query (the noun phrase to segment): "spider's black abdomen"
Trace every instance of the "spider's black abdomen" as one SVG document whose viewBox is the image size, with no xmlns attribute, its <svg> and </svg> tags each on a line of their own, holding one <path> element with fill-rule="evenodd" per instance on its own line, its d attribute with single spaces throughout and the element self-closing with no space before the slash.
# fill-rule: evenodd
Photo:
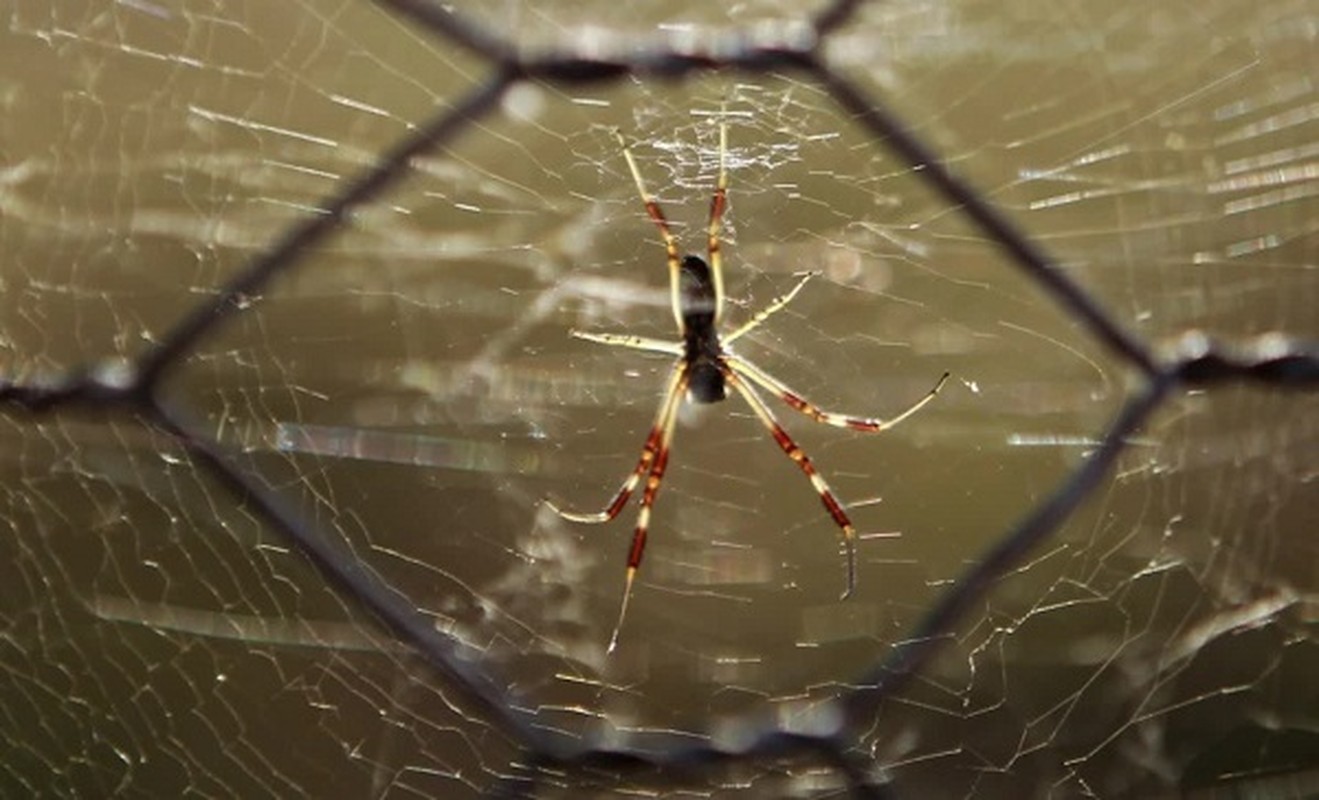
<svg viewBox="0 0 1319 800">
<path fill-rule="evenodd" d="M 706 360 L 693 362 L 688 374 L 688 385 L 689 397 L 693 402 L 706 404 L 718 402 L 724 400 L 727 395 L 724 375 L 717 362 Z"/>
</svg>

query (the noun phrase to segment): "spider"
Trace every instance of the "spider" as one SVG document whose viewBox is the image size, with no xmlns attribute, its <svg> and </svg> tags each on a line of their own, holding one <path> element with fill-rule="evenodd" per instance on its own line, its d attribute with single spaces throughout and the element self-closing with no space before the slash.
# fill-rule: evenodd
<svg viewBox="0 0 1319 800">
<path fill-rule="evenodd" d="M 679 404 L 684 393 L 692 403 L 709 404 L 726 399 L 729 386 L 742 397 L 785 455 L 799 467 L 811 483 L 841 533 L 846 555 L 846 583 L 841 599 L 851 596 L 856 584 L 855 528 L 844 508 L 805 452 L 795 443 L 751 384 L 775 395 L 793 409 L 821 423 L 863 432 L 883 432 L 909 417 L 933 400 L 950 375 L 946 372 L 922 398 L 891 419 L 854 417 L 821 409 L 743 357 L 728 348 L 791 302 L 816 272 L 806 272 L 794 286 L 740 326 L 721 336 L 719 328 L 724 297 L 720 233 L 727 202 L 727 124 L 721 120 L 719 134 L 719 175 L 710 208 L 708 227 L 708 262 L 695 255 L 680 256 L 677 241 L 655 196 L 648 191 L 630 147 L 620 132 L 614 131 L 647 213 L 659 229 L 667 253 L 673 314 L 682 340 L 676 342 L 625 334 L 570 331 L 573 337 L 594 342 L 675 356 L 658 410 L 636 466 L 604 509 L 593 513 L 570 512 L 546 500 L 548 507 L 564 519 L 581 523 L 605 523 L 618 516 L 646 475 L 636 526 L 628 556 L 622 600 L 608 650 L 615 649 L 644 552 L 652 510 L 668 464 Z"/>
</svg>

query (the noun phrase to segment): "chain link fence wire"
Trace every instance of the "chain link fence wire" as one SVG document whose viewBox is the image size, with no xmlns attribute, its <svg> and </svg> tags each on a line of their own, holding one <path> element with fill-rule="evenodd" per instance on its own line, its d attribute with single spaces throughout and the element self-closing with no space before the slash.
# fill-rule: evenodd
<svg viewBox="0 0 1319 800">
<path fill-rule="evenodd" d="M 129 360 L 109 359 L 60 376 L 0 375 L 0 395 L 9 418 L 36 424 L 48 414 L 72 411 L 94 420 L 127 414 L 171 441 L 228 493 L 239 507 L 278 533 L 285 545 L 309 560 L 338 595 L 363 610 L 439 679 L 445 703 L 499 731 L 488 770 L 504 776 L 478 787 L 492 797 L 558 796 L 580 787 L 661 776 L 674 781 L 726 766 L 751 763 L 819 763 L 842 776 L 843 789 L 853 797 L 891 797 L 886 768 L 868 750 L 863 739 L 885 720 L 881 708 L 905 691 L 952 638 L 995 583 L 1022 565 L 1111 476 L 1116 461 L 1168 399 L 1243 384 L 1312 394 L 1319 386 L 1319 344 L 1277 331 L 1220 341 L 1202 331 L 1186 331 L 1171 341 L 1153 345 L 1121 323 L 1006 213 L 968 182 L 878 97 L 831 64 L 828 44 L 860 11 L 860 0 L 836 0 L 801 22 L 719 32 L 707 38 L 661 37 L 638 42 L 605 38 L 593 44 L 528 53 L 447 6 L 422 0 L 376 0 L 376 4 L 433 40 L 435 48 L 459 48 L 482 69 L 471 85 L 321 201 L 212 294 L 200 297 L 166 333 Z M 971 223 L 1103 349 L 1130 371 L 1128 395 L 1093 450 L 1021 519 L 994 539 L 941 593 L 917 624 L 852 682 L 797 716 L 751 711 L 720 719 L 706 735 L 605 726 L 596 737 L 565 734 L 544 723 L 507 679 L 470 653 L 470 644 L 450 634 L 282 489 L 280 478 L 263 474 L 257 462 L 222 445 L 186 401 L 167 390 L 168 378 L 191 368 L 190 355 L 279 280 L 298 270 L 315 271 L 314 254 L 361 210 L 406 180 L 419 159 L 442 152 L 497 112 L 512 93 L 528 83 L 560 90 L 630 81 L 676 85 L 713 74 L 735 75 L 749 82 L 766 75 L 786 75 L 813 86 L 868 135 L 874 146 L 893 154 Z M 272 786 L 275 795 L 295 789 Z"/>
</svg>

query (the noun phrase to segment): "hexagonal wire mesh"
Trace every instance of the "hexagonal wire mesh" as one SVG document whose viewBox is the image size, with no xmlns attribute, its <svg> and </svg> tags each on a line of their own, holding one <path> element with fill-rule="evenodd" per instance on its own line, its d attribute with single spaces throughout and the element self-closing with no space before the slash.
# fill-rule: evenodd
<svg viewBox="0 0 1319 800">
<path fill-rule="evenodd" d="M 107 7 L 19 2 L 5 32 L 5 167 L 0 193 L 6 543 L 4 793 L 617 796 L 1082 795 L 1310 786 L 1319 760 L 1314 672 L 1316 334 L 1313 16 L 1301 3 L 1161 5 L 829 3 L 806 15 L 782 4 L 439 5 L 417 0 L 306 2 L 270 6 L 136 0 Z M 614 137 L 622 132 L 685 245 L 701 251 L 722 123 L 728 127 L 727 312 L 736 326 L 810 270 L 822 274 L 738 348 L 823 406 L 882 417 L 909 404 L 945 369 L 951 384 L 904 427 L 876 436 L 827 430 L 786 409 L 777 413 L 836 490 L 860 529 L 857 593 L 842 602 L 834 525 L 744 405 L 684 411 L 621 646 L 607 653 L 633 511 L 602 528 L 577 526 L 546 513 L 542 500 L 600 504 L 635 462 L 670 361 L 569 339 L 569 328 L 672 338 L 663 252 Z"/>
</svg>

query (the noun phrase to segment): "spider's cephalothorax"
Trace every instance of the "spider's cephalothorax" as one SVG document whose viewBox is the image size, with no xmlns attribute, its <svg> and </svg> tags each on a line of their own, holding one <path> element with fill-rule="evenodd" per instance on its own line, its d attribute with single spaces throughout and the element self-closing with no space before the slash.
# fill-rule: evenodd
<svg viewBox="0 0 1319 800">
<path fill-rule="evenodd" d="M 695 255 L 687 255 L 680 266 L 679 309 L 683 339 L 683 359 L 688 365 L 688 391 L 690 399 L 699 403 L 713 403 L 726 399 L 727 391 L 722 361 L 723 351 L 716 327 L 717 297 L 710 267 L 705 261 Z"/>
<path fill-rule="evenodd" d="M 723 302 L 720 231 L 726 204 L 726 175 L 727 128 L 720 123 L 719 179 L 711 202 L 708 230 L 708 262 L 692 254 L 680 259 L 677 242 L 656 198 L 648 192 L 630 149 L 619 135 L 624 155 L 648 214 L 660 230 L 667 252 L 672 310 L 683 341 L 674 342 L 623 334 L 572 332 L 577 338 L 675 356 L 661 404 L 635 468 L 602 512 L 586 513 L 566 511 L 549 504 L 556 513 L 572 521 L 594 523 L 610 521 L 619 514 L 645 476 L 640 509 L 628 557 L 623 598 L 609 647 L 611 652 L 616 645 L 645 547 L 651 512 L 667 466 L 680 401 L 685 396 L 698 403 L 712 403 L 725 399 L 730 386 L 742 397 L 768 431 L 779 448 L 804 472 L 841 533 L 847 561 L 844 599 L 852 593 L 856 579 L 855 530 L 845 510 L 807 455 L 782 427 L 751 384 L 774 394 L 795 410 L 825 424 L 866 432 L 883 431 L 907 418 L 933 399 L 949 376 L 946 372 L 925 396 L 892 419 L 852 417 L 820 409 L 751 362 L 724 349 L 788 304 L 815 273 L 806 273 L 791 290 L 721 339 L 718 332 Z"/>
</svg>

